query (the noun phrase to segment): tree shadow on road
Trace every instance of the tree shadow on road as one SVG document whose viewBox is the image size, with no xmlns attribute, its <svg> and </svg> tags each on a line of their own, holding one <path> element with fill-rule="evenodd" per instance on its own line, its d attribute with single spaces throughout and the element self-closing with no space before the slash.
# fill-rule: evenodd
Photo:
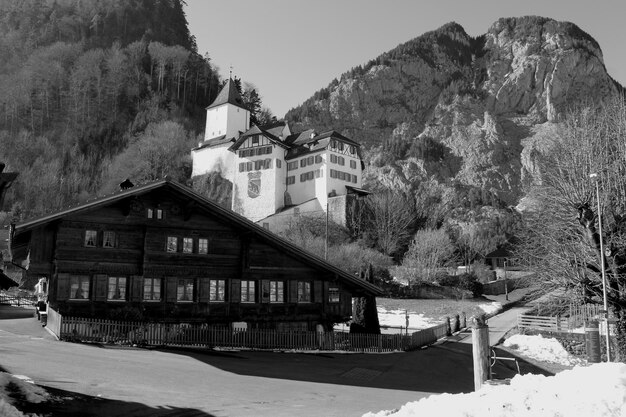
<svg viewBox="0 0 626 417">
<path fill-rule="evenodd" d="M 37 404 L 20 401 L 15 406 L 22 412 L 28 414 L 32 413 L 44 417 L 54 417 L 59 416 L 68 417 L 124 417 L 128 416 L 139 417 L 163 417 L 167 416 L 188 417 L 212 417 L 212 415 L 201 410 L 189 408 L 163 406 L 153 407 L 141 403 L 122 401 L 90 396 L 48 387 L 42 387 L 52 395 L 51 400 Z"/>
<path fill-rule="evenodd" d="M 189 356 L 209 366 L 240 375 L 332 384 L 388 389 L 438 393 L 465 393 L 474 391 L 472 348 L 470 344 L 451 342 L 445 342 L 411 352 L 403 352 L 382 354 L 336 353 L 323 352 L 317 353 L 296 353 L 245 351 L 218 352 L 207 350 L 179 349 L 162 349 L 165 351 Z M 517 374 L 517 368 L 513 362 L 498 360 L 493 367 L 494 377 L 500 379 L 511 378 Z M 534 365 L 518 357 L 521 373 L 551 374 Z M 507 353 L 498 351 L 497 356 L 512 356 Z"/>
</svg>

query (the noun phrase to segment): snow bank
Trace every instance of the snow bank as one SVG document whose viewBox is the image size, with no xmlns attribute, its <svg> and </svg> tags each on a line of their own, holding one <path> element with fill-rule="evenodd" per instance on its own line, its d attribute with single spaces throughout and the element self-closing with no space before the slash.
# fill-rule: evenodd
<svg viewBox="0 0 626 417">
<path fill-rule="evenodd" d="M 501 310 L 502 310 L 502 304 L 499 302 L 490 302 L 492 303 L 487 303 L 479 304 L 478 307 L 482 309 L 486 314 L 490 314 L 495 313 Z"/>
<path fill-rule="evenodd" d="M 366 413 L 364 417 L 386 416 L 403 417 L 415 416 L 478 417 L 533 417 L 540 416 L 551 417 L 574 416 L 597 417 L 626 417 L 626 365 L 617 363 L 603 363 L 585 367 L 577 367 L 550 377 L 529 374 L 512 378 L 510 385 L 485 386 L 477 392 L 466 394 L 447 394 L 433 395 L 415 402 L 407 403 L 398 410 L 375 413 Z"/>
<path fill-rule="evenodd" d="M 13 406 L 14 402 L 13 398 L 19 398 L 28 403 L 40 403 L 48 400 L 49 395 L 44 389 L 26 381 L 22 377 L 21 379 L 0 371 L 0 416 L 22 416 L 24 415 Z"/>
<path fill-rule="evenodd" d="M 516 334 L 505 340 L 503 346 L 514 350 L 518 352 L 522 355 L 528 358 L 548 362 L 557 363 L 571 366 L 585 364 L 587 361 L 571 356 L 555 338 L 544 338 L 540 335 L 536 336 L 531 336 Z"/>
</svg>

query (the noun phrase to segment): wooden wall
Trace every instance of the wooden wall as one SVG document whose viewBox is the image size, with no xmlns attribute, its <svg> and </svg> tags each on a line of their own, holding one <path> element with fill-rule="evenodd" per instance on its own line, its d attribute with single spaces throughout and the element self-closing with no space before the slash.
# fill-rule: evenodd
<svg viewBox="0 0 626 417">
<path fill-rule="evenodd" d="M 49 227 L 39 229 L 33 235 L 37 240 L 30 243 L 37 255 L 35 264 L 43 269 L 47 264 L 51 280 L 49 299 L 51 306 L 64 315 L 110 318 L 187 321 L 199 321 L 227 324 L 236 321 L 247 321 L 252 327 L 274 328 L 286 322 L 308 323 L 309 329 L 320 323 L 327 325 L 347 320 L 351 313 L 351 294 L 346 286 L 331 272 L 311 266 L 299 259 L 282 251 L 280 246 L 255 235 L 247 229 L 218 219 L 204 208 L 179 199 L 171 195 L 154 192 L 145 196 L 120 202 L 88 212 L 71 215 Z M 90 300 L 70 300 L 67 296 L 70 275 L 85 275 L 91 277 Z M 115 231 L 117 239 L 115 248 L 84 247 L 85 230 Z M 124 302 L 106 300 L 107 276 L 127 276 L 127 296 Z M 143 301 L 143 278 L 158 278 L 162 280 L 161 301 Z M 176 285 L 179 278 L 190 278 L 194 280 L 195 288 L 193 302 L 176 302 Z M 194 241 L 194 253 L 166 252 L 167 236 L 177 236 L 182 246 L 182 237 L 192 237 Z M 222 302 L 208 302 L 209 283 L 211 279 L 226 280 L 226 300 Z M 285 281 L 284 303 L 270 303 L 267 292 L 270 280 Z M 254 303 L 240 302 L 239 293 L 241 280 L 253 280 L 256 284 L 256 299 Z M 297 303 L 297 281 L 310 281 L 312 301 L 305 303 Z M 331 286 L 341 290 L 341 303 L 329 303 L 327 290 Z M 147 208 L 164 210 L 164 219 L 147 219 Z M 208 240 L 208 254 L 197 254 L 197 243 L 200 238 Z"/>
</svg>

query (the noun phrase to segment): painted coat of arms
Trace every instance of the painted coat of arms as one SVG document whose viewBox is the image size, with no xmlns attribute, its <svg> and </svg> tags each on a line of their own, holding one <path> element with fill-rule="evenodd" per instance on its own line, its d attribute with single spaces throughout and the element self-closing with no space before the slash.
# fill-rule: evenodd
<svg viewBox="0 0 626 417">
<path fill-rule="evenodd" d="M 252 172 L 248 174 L 248 196 L 251 198 L 255 198 L 259 196 L 261 191 L 261 172 Z"/>
</svg>

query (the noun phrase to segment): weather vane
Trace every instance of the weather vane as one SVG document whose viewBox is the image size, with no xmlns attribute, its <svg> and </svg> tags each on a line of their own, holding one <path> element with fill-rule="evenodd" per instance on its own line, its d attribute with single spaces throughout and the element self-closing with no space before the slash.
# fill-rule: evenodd
<svg viewBox="0 0 626 417">
<path fill-rule="evenodd" d="M 229 68 L 230 68 L 230 71 L 229 76 L 232 80 L 232 72 L 233 68 L 232 63 Z"/>
</svg>

